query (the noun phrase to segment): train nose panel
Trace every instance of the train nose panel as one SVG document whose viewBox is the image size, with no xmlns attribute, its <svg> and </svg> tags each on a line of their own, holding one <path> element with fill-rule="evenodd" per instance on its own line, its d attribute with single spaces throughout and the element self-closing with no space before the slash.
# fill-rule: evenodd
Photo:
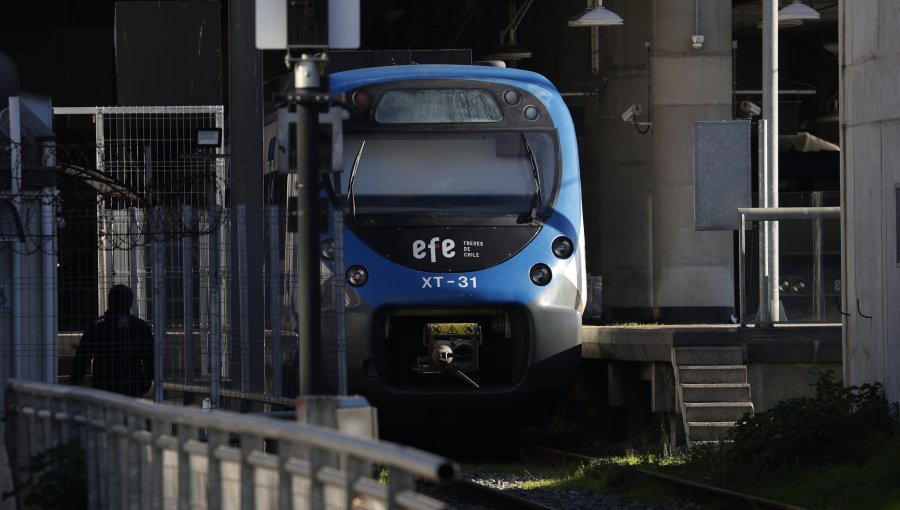
<svg viewBox="0 0 900 510">
<path fill-rule="evenodd" d="M 385 310 L 376 315 L 376 331 L 385 331 L 384 339 L 373 339 L 378 376 L 385 385 L 404 387 L 473 387 L 478 388 L 512 386 L 524 376 L 531 350 L 531 337 L 525 311 L 514 307 L 466 309 L 397 308 Z"/>
<path fill-rule="evenodd" d="M 471 373 L 479 370 L 478 355 L 482 340 L 482 327 L 476 323 L 427 323 L 424 328 L 423 335 L 423 344 L 427 346 L 427 351 L 429 355 L 417 357 L 417 365 L 414 371 L 424 375 L 439 375 L 449 373 L 455 375 L 472 386 L 477 388 L 481 386 L 471 378 Z"/>
</svg>

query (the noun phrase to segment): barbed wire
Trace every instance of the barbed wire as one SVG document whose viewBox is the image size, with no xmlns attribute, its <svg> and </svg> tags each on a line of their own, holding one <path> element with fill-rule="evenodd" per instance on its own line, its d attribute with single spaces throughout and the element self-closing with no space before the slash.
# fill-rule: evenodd
<svg viewBox="0 0 900 510">
<path fill-rule="evenodd" d="M 67 211 L 67 200 L 96 206 L 96 216 L 83 218 L 97 223 L 97 248 L 101 250 L 125 250 L 158 242 L 172 242 L 188 237 L 202 237 L 218 230 L 230 221 L 230 211 L 225 202 L 227 185 L 223 162 L 207 157 L 179 160 L 177 168 L 172 168 L 171 162 L 161 161 L 151 174 L 142 156 L 146 146 L 139 141 L 99 144 L 79 144 L 17 143 L 0 140 L 0 168 L 12 168 L 13 156 L 19 156 L 26 171 L 15 177 L 10 170 L 10 187 L 3 191 L 4 185 L 0 182 L 0 207 L 8 210 L 19 235 L 18 242 L 0 242 L 0 251 L 11 250 L 22 255 L 32 255 L 39 252 L 56 252 L 55 227 L 64 227 L 65 217 L 76 217 Z M 42 206 L 52 206 L 56 219 L 53 236 L 41 234 Z M 104 155 L 115 154 L 121 159 L 104 163 Z M 53 178 L 38 175 L 39 171 L 55 172 Z M 7 240 L 12 240 L 9 232 L 2 232 Z"/>
</svg>

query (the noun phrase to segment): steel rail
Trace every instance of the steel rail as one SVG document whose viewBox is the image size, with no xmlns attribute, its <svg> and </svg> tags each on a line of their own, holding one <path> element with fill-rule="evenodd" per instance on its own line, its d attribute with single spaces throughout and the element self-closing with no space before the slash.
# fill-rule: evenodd
<svg viewBox="0 0 900 510">
<path fill-rule="evenodd" d="M 470 501 L 494 510 L 555 510 L 555 508 L 544 504 L 472 481 L 459 477 L 456 481 L 439 489 L 438 499 L 443 499 L 440 495 L 448 495 Z"/>
<path fill-rule="evenodd" d="M 740 493 L 656 472 L 634 467 L 626 467 L 631 471 L 671 487 L 677 496 L 704 502 L 723 504 L 730 509 L 751 509 L 804 510 L 803 507 Z M 576 460 L 582 462 L 594 462 L 600 460 L 597 458 L 545 447 L 531 447 L 529 450 L 535 457 L 558 462 L 562 460 Z"/>
</svg>

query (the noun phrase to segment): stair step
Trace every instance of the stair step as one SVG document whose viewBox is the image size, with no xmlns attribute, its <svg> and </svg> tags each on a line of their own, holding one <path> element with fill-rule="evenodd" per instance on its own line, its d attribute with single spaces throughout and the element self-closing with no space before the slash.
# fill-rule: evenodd
<svg viewBox="0 0 900 510">
<path fill-rule="evenodd" d="M 745 384 L 730 383 L 726 384 L 681 384 L 683 403 L 702 403 L 725 402 L 750 402 L 750 384 Z"/>
<path fill-rule="evenodd" d="M 739 365 L 743 364 L 743 352 L 741 347 L 737 346 L 724 347 L 718 346 L 713 347 L 675 347 L 674 352 L 676 366 L 689 365 L 693 366 L 700 365 Z"/>
<path fill-rule="evenodd" d="M 733 423 L 739 420 L 747 413 L 753 413 L 754 409 L 752 403 L 746 402 L 716 402 L 710 403 L 707 402 L 703 403 L 684 403 L 685 420 L 689 422 L 729 422 Z"/>
<path fill-rule="evenodd" d="M 687 422 L 687 435 L 691 443 L 702 442 L 709 442 L 724 441 L 727 431 L 734 427 L 734 422 Z"/>
<path fill-rule="evenodd" d="M 688 365 L 678 367 L 679 373 L 679 381 L 684 384 L 738 383 L 747 383 L 747 370 L 745 365 Z"/>
</svg>

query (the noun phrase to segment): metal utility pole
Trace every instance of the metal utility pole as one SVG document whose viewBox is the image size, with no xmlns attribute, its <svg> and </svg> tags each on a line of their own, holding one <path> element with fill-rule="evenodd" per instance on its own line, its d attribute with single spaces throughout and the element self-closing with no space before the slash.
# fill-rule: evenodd
<svg viewBox="0 0 900 510">
<path fill-rule="evenodd" d="M 762 19 L 763 23 L 762 32 L 763 45 L 762 72 L 762 106 L 763 114 L 759 140 L 761 149 L 760 160 L 760 179 L 758 188 L 759 206 L 765 208 L 777 208 L 779 204 L 778 197 L 778 43 L 778 14 L 779 6 L 777 0 L 763 0 Z M 780 320 L 779 265 L 779 230 L 777 221 L 765 221 L 761 223 L 760 248 L 760 298 L 758 316 L 758 324 L 770 324 Z"/>
<path fill-rule="evenodd" d="M 293 159 L 287 166 L 295 171 L 296 212 L 298 245 L 296 257 L 298 280 L 294 294 L 298 316 L 300 393 L 306 395 L 323 392 L 325 386 L 321 352 L 320 256 L 319 252 L 321 211 L 319 203 L 320 175 L 317 158 L 319 112 L 330 102 L 341 103 L 344 95 L 332 95 L 323 90 L 321 76 L 325 60 L 324 53 L 327 48 L 351 49 L 359 46 L 359 0 L 292 0 L 288 2 L 273 0 L 256 0 L 256 46 L 260 49 L 287 49 L 286 61 L 294 77 L 294 91 L 286 96 L 287 109 L 296 116 L 285 124 L 283 135 L 279 118 L 279 143 L 291 146 L 287 153 L 293 155 Z"/>
<path fill-rule="evenodd" d="M 312 361 L 321 359 L 321 346 L 319 246 L 319 225 L 321 214 L 319 206 L 319 175 L 317 157 L 318 112 L 320 107 L 316 100 L 316 92 L 320 91 L 319 63 L 312 54 L 302 53 L 299 57 L 290 59 L 294 77 L 296 113 L 296 134 L 295 143 L 297 159 L 295 188 L 297 204 L 296 210 L 298 230 L 297 269 L 300 273 L 300 280 L 296 291 L 298 315 L 300 370 L 299 377 L 301 394 L 321 393 L 322 387 L 321 364 Z"/>
</svg>

